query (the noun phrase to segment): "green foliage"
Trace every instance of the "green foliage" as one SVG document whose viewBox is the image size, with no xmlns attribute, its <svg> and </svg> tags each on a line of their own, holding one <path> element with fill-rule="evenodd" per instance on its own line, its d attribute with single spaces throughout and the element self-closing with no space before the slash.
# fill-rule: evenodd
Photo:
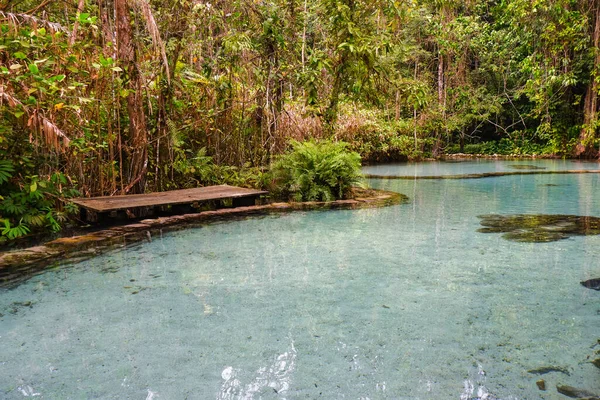
<svg viewBox="0 0 600 400">
<path fill-rule="evenodd" d="M 426 156 L 431 144 L 421 126 L 415 126 L 414 121 L 409 119 L 389 120 L 384 113 L 371 110 L 361 107 L 352 107 L 347 104 L 341 104 L 342 116 L 339 121 L 335 137 L 348 143 L 349 149 L 360 154 L 363 161 L 368 162 L 385 162 L 411 160 L 417 160 Z"/>
<path fill-rule="evenodd" d="M 349 194 L 351 187 L 362 183 L 360 156 L 356 153 L 348 150 L 348 144 L 343 142 L 322 141 L 318 142 L 314 141 L 303 142 L 291 141 L 292 150 L 278 159 L 271 167 L 271 174 L 275 187 L 273 192 L 292 198 L 296 201 L 330 201 L 344 198 Z"/>
<path fill-rule="evenodd" d="M 57 233 L 67 220 L 67 215 L 75 211 L 74 207 L 63 206 L 64 201 L 79 194 L 76 190 L 67 188 L 68 184 L 65 176 L 60 173 L 55 173 L 45 179 L 36 175 L 25 176 L 19 175 L 32 164 L 24 163 L 21 168 L 0 185 L 0 197 L 2 201 L 0 205 L 0 222 L 3 226 L 0 233 L 0 243 L 7 240 L 12 240 L 31 233 L 49 230 Z"/>
<path fill-rule="evenodd" d="M 225 184 L 253 188 L 262 188 L 265 184 L 262 169 L 245 165 L 240 168 L 233 166 L 219 165 L 213 162 L 213 157 L 206 155 L 206 148 L 202 147 L 193 157 L 185 157 L 190 152 L 181 152 L 174 165 L 174 170 L 179 174 L 175 183 L 182 187 L 193 187 Z"/>
<path fill-rule="evenodd" d="M 12 176 L 13 171 L 14 173 L 14 168 L 11 161 L 9 160 L 0 160 L 0 185 L 6 183 Z"/>
<path fill-rule="evenodd" d="M 600 75 L 595 8 L 584 2 L 565 0 L 533 3 L 529 0 L 452 2 L 431 0 L 412 2 L 381 0 L 247 1 L 203 2 L 180 0 L 129 2 L 133 35 L 129 44 L 119 47 L 113 3 L 83 2 L 84 10 L 77 10 L 78 2 L 45 2 L 42 7 L 30 1 L 8 2 L 0 14 L 0 189 L 3 238 L 12 238 L 42 230 L 58 229 L 65 208 L 55 199 L 68 197 L 64 189 L 76 186 L 87 196 L 108 195 L 125 191 L 137 177 L 132 172 L 133 154 L 141 156 L 145 174 L 134 190 L 154 191 L 223 183 L 255 187 L 264 187 L 266 178 L 261 169 L 294 139 L 301 141 L 326 137 L 348 143 L 346 150 L 358 152 L 364 161 L 377 162 L 423 158 L 448 150 L 487 154 L 551 154 L 567 156 L 582 147 L 592 155 L 600 126 L 597 109 Z M 133 145 L 129 99 L 134 93 L 146 118 L 139 149 Z M 339 189 L 305 189 L 314 198 L 338 197 Z M 131 46 L 135 61 L 119 60 L 119 50 Z M 55 174 L 62 174 L 68 184 L 50 182 Z M 140 91 L 130 84 L 139 78 Z M 142 13 L 133 3 L 145 5 Z"/>
<path fill-rule="evenodd" d="M 503 138 L 498 141 L 490 141 L 481 143 L 467 144 L 464 147 L 463 153 L 477 155 L 477 154 L 486 155 L 502 155 L 506 156 L 515 155 L 549 155 L 556 154 L 555 150 L 551 145 L 538 143 L 525 139 L 515 139 Z M 448 154 L 459 153 L 460 151 L 458 145 L 454 145 L 447 150 Z"/>
</svg>

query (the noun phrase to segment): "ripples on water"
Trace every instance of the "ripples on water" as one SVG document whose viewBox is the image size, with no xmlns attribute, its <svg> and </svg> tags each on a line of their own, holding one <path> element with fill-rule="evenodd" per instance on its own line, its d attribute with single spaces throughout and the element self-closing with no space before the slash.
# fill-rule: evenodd
<svg viewBox="0 0 600 400">
<path fill-rule="evenodd" d="M 210 225 L 201 228 L 172 233 L 140 245 L 36 276 L 12 290 L 0 289 L 0 399 L 40 398 L 233 399 L 531 399 L 557 398 L 555 385 L 561 383 L 600 393 L 599 369 L 589 362 L 600 347 L 600 293 L 582 286 L 579 281 L 600 277 L 600 236 L 578 236 L 551 243 L 517 243 L 502 239 L 501 234 L 476 232 L 482 227 L 477 216 L 487 214 L 558 214 L 600 216 L 599 177 L 595 175 L 528 175 L 474 180 L 396 181 L 372 180 L 373 187 L 402 192 L 412 198 L 408 204 L 388 208 L 351 211 L 302 212 Z M 542 393 L 535 384 L 542 377 L 548 389 Z M 547 368 L 544 374 L 528 372 Z"/>
</svg>

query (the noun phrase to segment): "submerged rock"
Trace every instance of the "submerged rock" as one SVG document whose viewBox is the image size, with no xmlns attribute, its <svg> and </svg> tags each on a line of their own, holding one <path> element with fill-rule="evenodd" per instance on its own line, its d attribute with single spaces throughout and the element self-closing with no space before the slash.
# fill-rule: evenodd
<svg viewBox="0 0 600 400">
<path fill-rule="evenodd" d="M 568 375 L 570 375 L 569 369 L 557 366 L 544 366 L 537 368 L 528 370 L 527 372 L 531 374 L 543 375 L 546 374 L 553 372 L 557 372 L 562 373 Z"/>
<path fill-rule="evenodd" d="M 546 385 L 545 380 L 541 379 L 537 381 L 536 380 L 536 384 L 539 390 L 544 391 L 546 390 Z"/>
<path fill-rule="evenodd" d="M 543 184 L 539 186 L 548 187 L 558 187 L 567 186 L 569 185 L 561 184 L 554 184 L 548 183 L 550 184 Z"/>
<path fill-rule="evenodd" d="M 509 167 L 513 169 L 520 170 L 543 170 L 547 168 L 534 165 L 524 164 L 517 164 L 515 165 L 510 165 Z"/>
<path fill-rule="evenodd" d="M 600 218 L 587 216 L 561 215 L 533 214 L 500 215 L 492 214 L 479 216 L 481 225 L 485 227 L 481 228 L 477 232 L 484 233 L 505 233 L 502 237 L 508 240 L 519 242 L 551 242 L 566 239 L 572 236 L 600 235 Z"/>
<path fill-rule="evenodd" d="M 600 292 L 600 278 L 596 278 L 598 279 L 591 279 L 587 281 L 582 281 L 581 283 L 584 287 L 595 290 L 599 290 Z"/>
<path fill-rule="evenodd" d="M 579 399 L 600 400 L 599 396 L 586 390 L 577 388 L 571 386 L 565 385 L 557 385 L 557 391 L 562 394 L 569 397 Z"/>
</svg>

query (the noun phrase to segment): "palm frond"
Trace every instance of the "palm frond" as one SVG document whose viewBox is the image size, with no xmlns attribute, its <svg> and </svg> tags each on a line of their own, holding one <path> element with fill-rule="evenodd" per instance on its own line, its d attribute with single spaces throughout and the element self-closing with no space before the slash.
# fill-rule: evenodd
<svg viewBox="0 0 600 400">
<path fill-rule="evenodd" d="M 34 110 L 30 115 L 27 124 L 28 127 L 41 135 L 46 144 L 54 148 L 61 149 L 68 147 L 70 140 L 64 132 L 60 129 L 51 121 L 42 115 L 38 110 Z"/>
<path fill-rule="evenodd" d="M 32 110 L 6 91 L 4 86 L 0 84 L 0 106 L 4 102 L 6 102 L 10 108 L 17 108 L 18 107 L 28 116 L 26 126 L 31 132 L 30 141 L 33 142 L 35 134 L 40 134 L 47 146 L 62 150 L 68 147 L 70 140 L 67 135 L 50 120 L 47 118 L 37 109 Z"/>
<path fill-rule="evenodd" d="M 59 31 L 64 33 L 68 36 L 70 36 L 70 33 L 68 29 L 60 24 L 42 19 L 28 14 L 6 12 L 0 11 L 0 21 L 8 24 L 12 29 L 16 30 L 23 24 L 28 24 L 36 28 L 39 26 L 42 26 L 54 33 Z"/>
</svg>

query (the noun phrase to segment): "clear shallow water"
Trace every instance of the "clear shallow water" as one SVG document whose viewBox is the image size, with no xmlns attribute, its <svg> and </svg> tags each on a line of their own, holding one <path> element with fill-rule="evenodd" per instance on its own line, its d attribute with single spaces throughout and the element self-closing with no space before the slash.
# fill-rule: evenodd
<svg viewBox="0 0 600 400">
<path fill-rule="evenodd" d="M 596 161 L 549 160 L 515 160 L 507 161 L 503 160 L 481 159 L 472 160 L 468 159 L 466 160 L 430 161 L 431 162 L 408 163 L 388 164 L 367 166 L 363 168 L 364 174 L 388 176 L 422 176 L 455 175 L 496 172 L 535 171 L 587 170 L 600 170 L 600 163 Z M 530 170 L 530 166 L 536 167 Z"/>
<path fill-rule="evenodd" d="M 411 203 L 382 209 L 292 213 L 218 224 L 152 238 L 152 242 L 102 256 L 70 267 L 50 271 L 12 289 L 0 290 L 0 398 L 17 399 L 36 394 L 47 399 L 111 398 L 116 399 L 470 399 L 490 391 L 499 399 L 561 399 L 554 386 L 559 382 L 600 393 L 600 371 L 587 361 L 600 334 L 600 294 L 578 284 L 581 280 L 600 277 L 600 236 L 576 237 L 554 243 L 515 243 L 501 239 L 500 235 L 478 233 L 480 213 L 552 213 L 600 216 L 599 177 L 595 175 L 541 175 L 462 180 L 420 181 L 372 181 L 372 187 L 399 191 L 411 197 Z M 544 375 L 549 391 L 540 392 L 534 382 L 541 377 L 526 372 L 530 369 L 548 366 L 566 368 L 571 375 L 554 372 Z"/>
</svg>

